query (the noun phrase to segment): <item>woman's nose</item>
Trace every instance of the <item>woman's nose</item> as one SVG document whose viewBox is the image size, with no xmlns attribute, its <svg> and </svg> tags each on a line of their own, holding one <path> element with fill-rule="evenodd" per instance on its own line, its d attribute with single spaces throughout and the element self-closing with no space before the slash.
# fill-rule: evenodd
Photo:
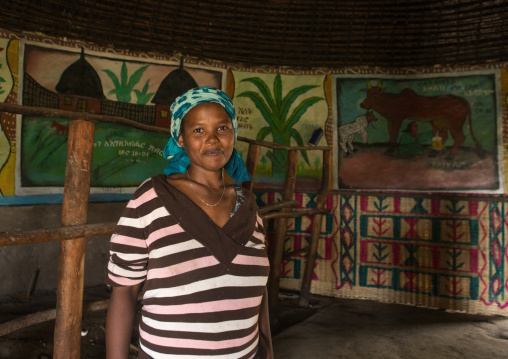
<svg viewBox="0 0 508 359">
<path fill-rule="evenodd" d="M 205 142 L 210 143 L 216 143 L 220 142 L 219 138 L 218 137 L 215 133 L 210 133 L 207 137 L 207 141 Z"/>
</svg>

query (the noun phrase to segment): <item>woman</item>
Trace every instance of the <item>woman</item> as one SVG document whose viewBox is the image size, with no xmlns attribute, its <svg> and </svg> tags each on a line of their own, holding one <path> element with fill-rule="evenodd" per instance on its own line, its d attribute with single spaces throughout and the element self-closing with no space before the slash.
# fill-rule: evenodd
<svg viewBox="0 0 508 359">
<path fill-rule="evenodd" d="M 170 160 L 163 175 L 150 178 L 140 185 L 127 206 L 111 239 L 111 254 L 106 282 L 113 287 L 107 318 L 106 343 L 108 358 L 127 358 L 138 291 L 143 282 L 139 358 L 273 358 L 267 304 L 266 283 L 269 270 L 263 226 L 252 194 L 238 186 L 226 184 L 224 180 L 224 169 L 236 183 L 251 179 L 241 158 L 234 148 L 238 128 L 233 103 L 222 91 L 208 86 L 187 91 L 175 100 L 171 108 L 171 130 L 173 136 L 165 147 L 164 154 Z"/>
</svg>

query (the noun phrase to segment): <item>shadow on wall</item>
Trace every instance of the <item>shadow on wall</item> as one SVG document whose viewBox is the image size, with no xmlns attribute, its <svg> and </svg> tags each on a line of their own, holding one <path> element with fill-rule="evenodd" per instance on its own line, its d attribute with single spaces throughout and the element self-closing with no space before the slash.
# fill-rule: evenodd
<svg viewBox="0 0 508 359">
<path fill-rule="evenodd" d="M 55 291 L 57 286 L 59 257 L 59 242 L 26 245 L 0 247 L 0 282 L 2 286 L 0 293 L 0 302 L 6 302 L 26 295 L 29 290 L 35 271 L 39 271 L 34 291 Z M 38 205 L 36 206 L 0 206 L 1 231 L 57 228 L 61 226 L 61 205 Z M 87 239 L 87 245 L 85 261 L 85 286 L 96 286 L 104 283 L 104 271 L 109 255 L 109 236 L 99 236 Z M 108 203 L 90 203 L 88 213 L 88 224 L 94 223 L 117 222 L 126 204 L 125 202 L 112 202 Z"/>
</svg>

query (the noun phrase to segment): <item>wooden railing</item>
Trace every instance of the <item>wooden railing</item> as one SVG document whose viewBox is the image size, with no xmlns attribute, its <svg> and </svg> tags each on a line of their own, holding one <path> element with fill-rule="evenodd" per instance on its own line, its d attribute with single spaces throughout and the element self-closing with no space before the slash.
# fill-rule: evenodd
<svg viewBox="0 0 508 359">
<path fill-rule="evenodd" d="M 94 225 L 86 225 L 90 190 L 92 156 L 94 143 L 95 122 L 104 122 L 115 123 L 151 131 L 170 134 L 170 130 L 141 124 L 121 117 L 108 116 L 10 104 L 0 103 L 0 111 L 30 116 L 40 116 L 70 119 L 68 139 L 68 148 L 61 219 L 63 228 L 23 232 L 10 232 L 0 234 L 0 243 L 7 245 L 33 243 L 56 240 L 60 241 L 60 250 L 57 290 L 56 316 L 54 338 L 54 359 L 80 358 L 81 349 L 81 327 L 83 304 L 84 270 L 84 260 L 86 245 L 86 236 L 112 233 L 113 228 L 110 224 Z M 65 238 L 69 240 L 60 240 Z"/>
<path fill-rule="evenodd" d="M 239 140 L 249 143 L 247 159 L 247 169 L 254 179 L 261 146 L 275 150 L 288 150 L 288 156 L 283 193 L 280 211 L 274 213 L 261 209 L 264 219 L 276 218 L 275 227 L 275 234 L 270 258 L 271 266 L 268 287 L 269 301 L 271 320 L 276 322 L 278 314 L 278 299 L 280 278 L 283 255 L 286 259 L 293 254 L 300 254 L 306 251 L 301 250 L 284 255 L 284 246 L 289 218 L 293 218 L 313 215 L 314 219 L 311 232 L 309 248 L 307 250 L 307 262 L 304 273 L 300 295 L 300 306 L 308 306 L 311 282 L 314 268 L 323 215 L 330 213 L 325 207 L 330 183 L 331 167 L 331 146 L 285 146 L 269 142 L 252 140 L 239 136 Z M 316 207 L 312 209 L 293 211 L 290 208 L 299 204 L 294 199 L 297 174 L 298 151 L 322 151 L 323 159 L 321 182 Z M 254 182 L 250 181 L 243 184 L 251 192 L 254 188 Z"/>
</svg>

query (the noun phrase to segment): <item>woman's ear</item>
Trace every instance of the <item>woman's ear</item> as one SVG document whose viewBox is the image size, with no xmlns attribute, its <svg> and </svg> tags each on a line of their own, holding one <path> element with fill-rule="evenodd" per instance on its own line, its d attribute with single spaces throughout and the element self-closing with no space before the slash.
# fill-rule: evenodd
<svg viewBox="0 0 508 359">
<path fill-rule="evenodd" d="M 182 148 L 184 145 L 184 143 L 182 134 L 181 133 L 178 139 L 178 143 Z"/>
</svg>

